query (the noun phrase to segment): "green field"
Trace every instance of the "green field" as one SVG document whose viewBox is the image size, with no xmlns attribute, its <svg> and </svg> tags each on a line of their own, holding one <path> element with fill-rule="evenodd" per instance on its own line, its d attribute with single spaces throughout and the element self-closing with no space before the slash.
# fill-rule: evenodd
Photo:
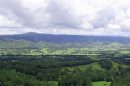
<svg viewBox="0 0 130 86">
<path fill-rule="evenodd" d="M 122 67 L 126 68 L 130 67 L 130 66 L 122 64 L 116 63 L 117 62 L 112 62 L 113 66 L 113 68 L 116 68 L 121 65 Z"/>
<path fill-rule="evenodd" d="M 111 82 L 101 81 L 97 82 L 93 82 L 92 85 L 93 86 L 110 86 L 111 84 Z"/>
<path fill-rule="evenodd" d="M 99 66 L 101 65 L 97 62 L 93 63 L 90 63 L 92 64 L 78 66 L 72 67 L 65 67 L 67 68 L 71 71 L 72 71 L 76 68 L 78 68 L 83 71 L 84 71 L 88 68 L 91 67 L 93 69 L 104 70 Z M 117 63 L 112 61 L 113 68 L 116 68 L 121 65 L 121 66 L 126 68 L 129 67 L 130 67 L 130 66 L 125 65 Z M 64 71 L 64 68 L 61 70 Z"/>
<path fill-rule="evenodd" d="M 71 71 L 75 69 L 75 68 L 79 68 L 80 70 L 84 71 L 88 68 L 90 67 L 94 69 L 101 69 L 99 64 L 97 63 L 99 62 L 96 62 L 91 64 L 78 66 L 72 67 L 65 67 L 67 68 Z M 62 72 L 64 69 L 63 67 Z"/>
</svg>

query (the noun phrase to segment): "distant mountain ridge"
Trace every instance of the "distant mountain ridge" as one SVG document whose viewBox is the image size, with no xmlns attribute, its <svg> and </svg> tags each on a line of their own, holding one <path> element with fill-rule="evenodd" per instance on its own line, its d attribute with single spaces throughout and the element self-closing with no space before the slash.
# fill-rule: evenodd
<svg viewBox="0 0 130 86">
<path fill-rule="evenodd" d="M 0 37 L 0 41 L 5 41 L 9 42 L 7 41 L 23 40 L 34 42 L 42 41 L 44 42 L 51 43 L 55 43 L 59 44 L 64 43 L 89 43 L 96 42 L 107 43 L 116 42 L 124 44 L 129 44 L 130 42 L 130 37 L 116 36 L 94 36 L 78 35 L 61 35 L 47 34 L 31 33 L 23 33 L 25 34 L 10 35 L 1 35 Z"/>
</svg>

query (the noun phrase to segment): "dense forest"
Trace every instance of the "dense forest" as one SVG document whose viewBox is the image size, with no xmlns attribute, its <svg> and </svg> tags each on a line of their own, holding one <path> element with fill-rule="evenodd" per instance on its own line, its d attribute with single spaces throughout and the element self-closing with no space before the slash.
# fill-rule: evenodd
<svg viewBox="0 0 130 86">
<path fill-rule="evenodd" d="M 126 55 L 127 56 L 111 57 L 112 56 L 108 57 L 99 56 L 95 58 L 85 55 L 50 55 L 28 56 L 12 56 L 6 55 L 8 56 L 1 56 L 0 59 L 0 86 L 129 86 L 130 82 L 130 65 L 129 60 L 130 62 L 130 56 Z"/>
</svg>

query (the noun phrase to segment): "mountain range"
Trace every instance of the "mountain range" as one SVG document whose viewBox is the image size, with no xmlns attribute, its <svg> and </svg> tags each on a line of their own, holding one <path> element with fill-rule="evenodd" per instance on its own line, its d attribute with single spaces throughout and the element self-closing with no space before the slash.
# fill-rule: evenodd
<svg viewBox="0 0 130 86">
<path fill-rule="evenodd" d="M 79 35 L 63 35 L 47 34 L 31 33 L 24 33 L 24 34 L 8 35 L 0 35 L 0 48 L 28 48 L 33 47 L 33 48 L 37 47 L 41 47 L 50 46 L 50 47 L 54 44 L 56 45 L 54 46 L 62 45 L 62 46 L 66 44 L 71 44 L 71 46 L 75 45 L 75 46 L 79 45 L 83 47 L 84 45 L 88 44 L 99 43 L 106 44 L 113 43 L 117 43 L 126 45 L 130 43 L 130 37 L 116 36 L 95 36 Z"/>
</svg>

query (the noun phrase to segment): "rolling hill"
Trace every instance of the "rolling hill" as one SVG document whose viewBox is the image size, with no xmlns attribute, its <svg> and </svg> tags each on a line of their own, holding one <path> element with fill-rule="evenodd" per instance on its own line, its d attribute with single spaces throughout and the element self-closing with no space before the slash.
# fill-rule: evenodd
<svg viewBox="0 0 130 86">
<path fill-rule="evenodd" d="M 23 33 L 25 34 L 9 35 L 1 35 L 0 38 L 0 48 L 32 48 L 47 47 L 47 46 L 53 48 L 53 47 L 57 47 L 57 48 L 61 46 L 68 47 L 84 47 L 97 44 L 102 44 L 100 45 L 107 44 L 116 43 L 120 45 L 129 45 L 130 41 L 130 37 L 113 36 L 90 36 L 74 35 L 61 35 L 47 34 L 31 33 Z"/>
</svg>

